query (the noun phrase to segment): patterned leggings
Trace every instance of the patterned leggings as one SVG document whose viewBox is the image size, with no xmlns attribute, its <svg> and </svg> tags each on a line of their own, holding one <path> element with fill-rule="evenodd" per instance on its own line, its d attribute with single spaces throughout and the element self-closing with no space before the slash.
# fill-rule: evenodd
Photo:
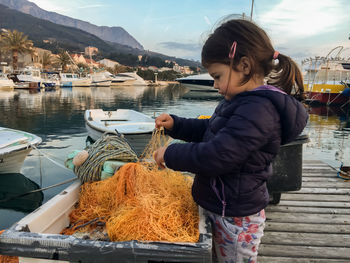
<svg viewBox="0 0 350 263">
<path fill-rule="evenodd" d="M 262 237 L 266 219 L 264 209 L 256 214 L 244 217 L 222 217 L 219 215 L 207 211 L 209 217 L 213 226 L 213 262 L 224 263 L 257 263 L 258 247 Z"/>
</svg>

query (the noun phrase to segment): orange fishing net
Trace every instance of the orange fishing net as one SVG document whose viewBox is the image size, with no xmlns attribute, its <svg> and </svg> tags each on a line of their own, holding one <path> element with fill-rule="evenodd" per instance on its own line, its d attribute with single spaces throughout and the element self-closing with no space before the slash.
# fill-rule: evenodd
<svg viewBox="0 0 350 263">
<path fill-rule="evenodd" d="M 117 171 L 114 176 L 106 180 L 83 184 L 81 188 L 80 200 L 76 208 L 71 212 L 70 217 L 71 226 L 63 230 L 63 234 L 72 234 L 78 231 L 83 232 L 90 232 L 97 227 L 105 224 L 105 228 L 111 241 L 127 241 L 131 240 L 148 241 L 191 242 L 198 242 L 199 232 L 198 226 L 199 222 L 198 208 L 191 196 L 192 177 L 167 169 L 159 170 L 154 163 L 139 163 L 127 163 Z M 154 135 L 149 145 L 155 144 L 152 140 L 159 140 L 159 133 Z"/>
<path fill-rule="evenodd" d="M 19 258 L 16 256 L 12 256 L 0 255 L 0 263 L 17 263 L 19 262 Z M 4 231 L 6 230 L 0 230 L 0 236 Z"/>
</svg>

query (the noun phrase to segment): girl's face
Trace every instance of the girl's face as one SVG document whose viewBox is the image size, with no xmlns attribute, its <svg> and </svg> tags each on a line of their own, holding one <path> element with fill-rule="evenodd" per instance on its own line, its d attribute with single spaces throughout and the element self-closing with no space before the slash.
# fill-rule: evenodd
<svg viewBox="0 0 350 263">
<path fill-rule="evenodd" d="M 241 83 L 244 77 L 244 73 L 242 69 L 242 72 L 231 69 L 229 65 L 218 63 L 213 63 L 207 68 L 209 73 L 214 79 L 214 88 L 217 89 L 219 93 L 225 97 L 225 99 L 230 100 L 236 95 L 242 92 L 254 89 L 259 85 L 255 84 L 250 80 L 246 83 L 242 85 Z M 231 75 L 229 74 L 231 70 Z"/>
</svg>

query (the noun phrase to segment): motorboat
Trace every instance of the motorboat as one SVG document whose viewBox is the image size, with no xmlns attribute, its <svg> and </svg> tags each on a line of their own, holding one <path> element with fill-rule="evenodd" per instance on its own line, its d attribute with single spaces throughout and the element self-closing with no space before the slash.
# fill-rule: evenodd
<svg viewBox="0 0 350 263">
<path fill-rule="evenodd" d="M 111 86 L 112 80 L 112 79 L 109 74 L 110 73 L 106 71 L 104 72 L 98 72 L 90 74 L 91 78 L 91 86 L 103 87 L 107 87 Z"/>
<path fill-rule="evenodd" d="M 304 81 L 304 89 L 307 97 L 307 101 L 311 103 L 315 102 L 328 105 L 344 105 L 350 102 L 350 60 L 342 58 L 339 55 L 342 49 L 338 53 L 334 58 L 329 56 L 334 49 L 325 57 L 318 57 L 306 59 L 301 63 L 305 66 Z"/>
<path fill-rule="evenodd" d="M 144 86 L 148 85 L 146 81 L 135 72 L 126 72 L 122 73 L 118 73 L 114 75 L 111 74 L 111 78 L 112 80 L 111 85 L 114 86 Z"/>
<path fill-rule="evenodd" d="M 214 80 L 210 75 L 209 73 L 202 73 L 204 74 L 192 75 L 181 78 L 177 78 L 176 81 L 177 81 L 184 87 L 190 90 L 191 91 L 196 91 L 213 92 L 217 92 L 217 90 L 213 88 L 214 84 Z"/>
<path fill-rule="evenodd" d="M 13 80 L 8 78 L 5 74 L 1 73 L 0 74 L 0 90 L 4 89 L 9 90 L 13 90 L 14 88 L 14 84 Z"/>
<path fill-rule="evenodd" d="M 90 87 L 91 83 L 91 78 L 86 77 L 82 77 L 75 73 L 60 73 L 60 83 L 61 87 Z"/>
<path fill-rule="evenodd" d="M 85 111 L 84 117 L 87 131 L 88 131 L 88 136 L 94 141 L 98 140 L 104 133 L 118 134 L 122 134 L 136 153 L 137 155 L 141 155 L 144 149 L 150 140 L 155 126 L 154 119 L 142 113 L 133 110 L 125 109 L 118 109 L 114 111 L 104 111 L 101 109 L 90 109 Z"/>
<path fill-rule="evenodd" d="M 24 131 L 0 127 L 0 174 L 7 173 L 19 173 L 26 157 L 30 152 L 32 148 L 41 143 L 42 139 L 35 135 Z"/>
</svg>

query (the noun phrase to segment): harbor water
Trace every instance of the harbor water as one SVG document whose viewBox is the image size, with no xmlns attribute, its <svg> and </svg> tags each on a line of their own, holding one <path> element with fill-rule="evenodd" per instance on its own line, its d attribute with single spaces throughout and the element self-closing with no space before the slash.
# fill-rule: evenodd
<svg viewBox="0 0 350 263">
<path fill-rule="evenodd" d="M 156 86 L 129 86 L 113 88 L 92 87 L 88 88 L 62 88 L 51 91 L 32 91 L 26 90 L 0 91 L 0 126 L 26 131 L 40 136 L 43 140 L 38 149 L 34 149 L 26 159 L 20 174 L 10 177 L 12 175 L 0 175 L 0 230 L 8 227 L 32 211 L 41 204 L 46 202 L 69 185 L 69 183 L 50 188 L 50 186 L 55 185 L 75 177 L 74 173 L 64 167 L 64 162 L 68 154 L 75 150 L 81 150 L 86 146 L 87 134 L 84 121 L 84 110 L 89 109 L 115 110 L 120 108 L 136 110 L 153 117 L 165 112 L 187 117 L 197 117 L 201 115 L 211 115 L 216 106 L 221 98 L 212 93 L 191 93 L 176 84 L 162 87 Z M 303 132 L 309 136 L 310 141 L 304 144 L 303 155 L 304 159 L 315 159 L 325 161 L 332 166 L 339 168 L 341 158 L 346 158 L 345 153 L 349 152 L 350 146 L 349 140 L 350 131 L 349 108 L 316 106 L 309 108 L 310 118 L 307 126 Z M 21 197 L 17 200 L 3 201 L 8 198 L 9 183 L 14 194 L 21 194 L 36 189 L 49 187 L 47 190 L 31 195 Z"/>
</svg>

